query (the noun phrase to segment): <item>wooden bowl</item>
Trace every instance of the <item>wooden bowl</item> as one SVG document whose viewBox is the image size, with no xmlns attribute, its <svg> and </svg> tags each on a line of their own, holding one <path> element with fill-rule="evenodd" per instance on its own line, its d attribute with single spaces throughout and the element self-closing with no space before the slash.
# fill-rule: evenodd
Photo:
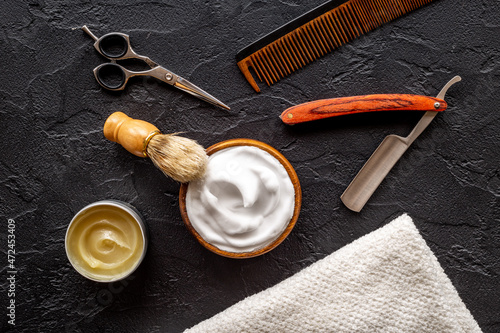
<svg viewBox="0 0 500 333">
<path fill-rule="evenodd" d="M 295 225 L 299 215 L 302 197 L 300 184 L 296 173 L 292 166 L 289 162 L 282 154 L 272 147 L 262 142 L 249 139 L 231 139 L 213 145 L 205 150 L 210 157 L 210 155 L 224 149 L 236 146 L 253 146 L 262 149 L 278 160 L 286 170 L 294 187 L 295 199 L 295 203 L 293 215 L 284 231 L 273 242 L 262 248 L 249 252 L 230 252 L 220 249 L 204 240 L 192 225 L 189 219 L 186 208 L 186 195 L 189 185 L 185 183 L 181 185 L 179 196 L 179 200 L 181 215 L 184 222 L 191 234 L 207 249 L 219 255 L 231 258 L 249 258 L 258 256 L 268 252 L 280 244 L 289 234 Z"/>
</svg>

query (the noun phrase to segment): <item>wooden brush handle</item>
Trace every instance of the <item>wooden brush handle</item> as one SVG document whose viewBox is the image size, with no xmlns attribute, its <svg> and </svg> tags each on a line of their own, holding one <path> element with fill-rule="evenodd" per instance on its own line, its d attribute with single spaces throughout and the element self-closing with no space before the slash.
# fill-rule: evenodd
<svg viewBox="0 0 500 333">
<path fill-rule="evenodd" d="M 443 111 L 447 108 L 447 104 L 444 100 L 432 97 L 418 95 L 404 94 L 376 94 L 372 95 L 355 96 L 329 99 L 318 100 L 291 107 L 284 111 L 280 116 L 283 122 L 290 125 L 325 118 L 364 112 L 383 111 Z"/>
<path fill-rule="evenodd" d="M 145 121 L 135 119 L 131 118 L 122 112 L 116 112 L 109 116 L 104 125 L 103 131 L 106 138 L 111 141 L 119 143 L 128 151 L 137 156 L 146 157 L 143 153 L 144 145 L 144 141 L 153 131 L 158 131 L 157 127 Z"/>
</svg>

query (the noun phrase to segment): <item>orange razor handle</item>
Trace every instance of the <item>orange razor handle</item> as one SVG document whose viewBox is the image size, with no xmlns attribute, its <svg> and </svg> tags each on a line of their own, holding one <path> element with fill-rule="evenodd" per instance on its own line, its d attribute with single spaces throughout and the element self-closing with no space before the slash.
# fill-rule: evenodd
<svg viewBox="0 0 500 333">
<path fill-rule="evenodd" d="M 291 125 L 326 118 L 365 112 L 384 111 L 443 111 L 447 108 L 447 104 L 444 100 L 433 97 L 408 94 L 376 94 L 372 95 L 368 95 L 345 97 L 312 101 L 288 108 L 282 113 L 280 117 L 284 123 Z"/>
</svg>

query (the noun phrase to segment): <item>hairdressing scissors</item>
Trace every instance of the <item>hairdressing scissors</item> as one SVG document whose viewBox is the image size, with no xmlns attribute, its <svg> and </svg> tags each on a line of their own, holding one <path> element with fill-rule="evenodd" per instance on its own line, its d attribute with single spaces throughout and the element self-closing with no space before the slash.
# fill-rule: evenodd
<svg viewBox="0 0 500 333">
<path fill-rule="evenodd" d="M 229 110 L 230 108 L 226 105 L 192 83 L 161 66 L 156 63 L 149 58 L 138 54 L 134 52 L 131 46 L 129 37 L 127 34 L 116 32 L 109 33 L 99 38 L 92 33 L 86 25 L 81 28 L 95 40 L 94 47 L 101 55 L 111 60 L 112 62 L 99 65 L 93 70 L 95 78 L 100 85 L 106 89 L 116 91 L 123 90 L 129 79 L 135 76 L 151 76 L 199 98 L 213 104 Z M 151 69 L 142 71 L 131 71 L 116 63 L 117 60 L 124 60 L 126 59 L 138 59 L 144 61 Z"/>
</svg>

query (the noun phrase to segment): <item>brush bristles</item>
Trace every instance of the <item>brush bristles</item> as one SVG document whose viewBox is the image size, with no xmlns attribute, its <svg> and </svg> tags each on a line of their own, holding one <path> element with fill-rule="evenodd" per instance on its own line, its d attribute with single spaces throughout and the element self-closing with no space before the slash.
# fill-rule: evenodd
<svg viewBox="0 0 500 333">
<path fill-rule="evenodd" d="M 351 0 L 321 15 L 262 48 L 239 62 L 238 65 L 247 79 L 256 91 L 260 91 L 247 68 L 253 68 L 261 82 L 264 81 L 270 85 L 316 59 L 363 34 L 412 10 L 431 2 L 433 0 Z"/>
<path fill-rule="evenodd" d="M 202 178 L 205 172 L 208 158 L 203 147 L 199 145 L 196 141 L 172 134 L 158 134 L 152 138 L 147 147 L 147 153 L 153 162 L 155 166 L 159 168 L 165 175 L 179 182 L 184 183 Z"/>
</svg>

